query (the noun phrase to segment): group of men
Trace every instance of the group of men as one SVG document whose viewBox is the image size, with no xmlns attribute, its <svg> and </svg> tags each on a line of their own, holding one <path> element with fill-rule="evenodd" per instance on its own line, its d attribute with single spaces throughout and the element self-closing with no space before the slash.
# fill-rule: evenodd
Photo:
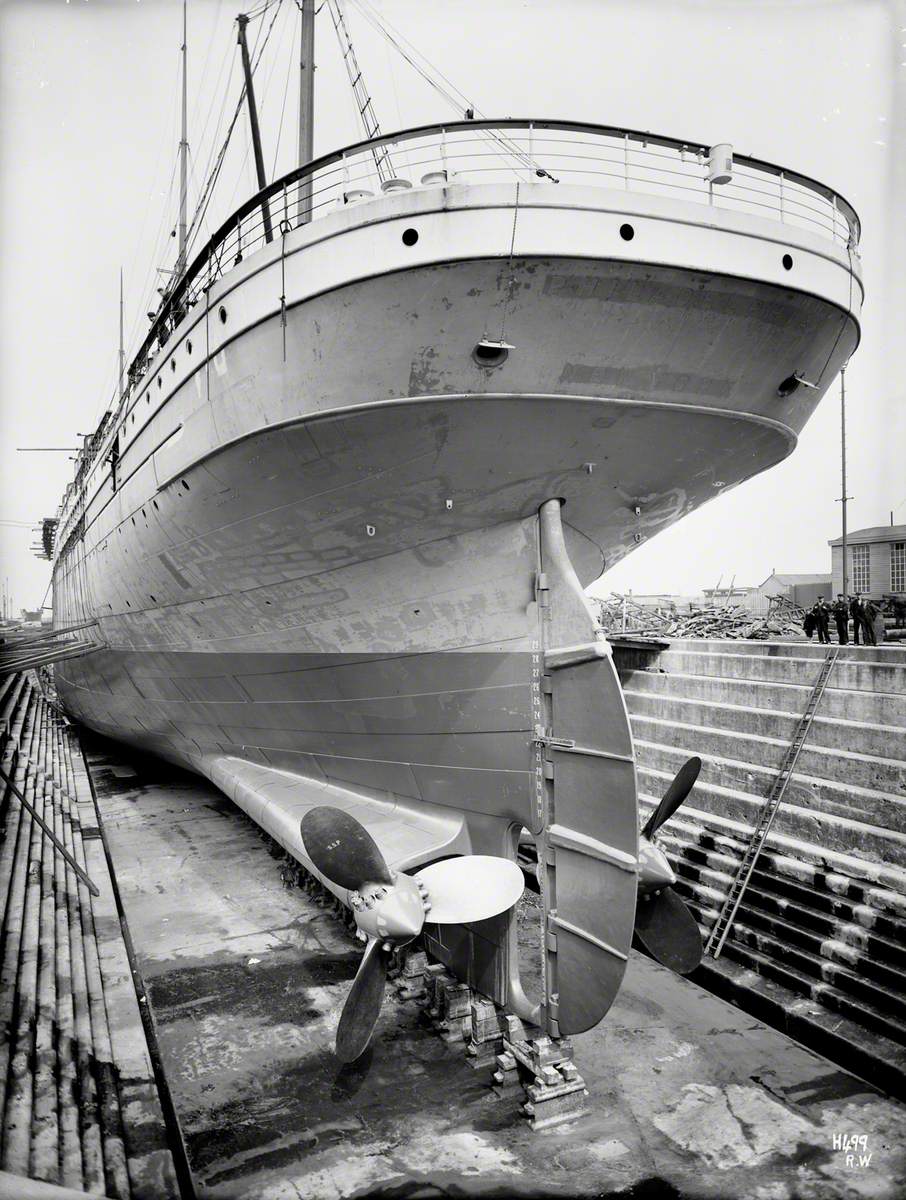
<svg viewBox="0 0 906 1200">
<path fill-rule="evenodd" d="M 832 606 L 825 601 L 823 596 L 819 595 L 814 606 L 806 615 L 805 631 L 810 638 L 817 631 L 819 643 L 830 644 L 829 629 L 830 618 L 832 614 L 837 630 L 839 644 L 846 645 L 849 641 L 849 622 L 852 618 L 854 644 L 860 644 L 860 630 L 865 645 L 877 645 L 876 622 L 881 610 L 870 597 L 863 603 L 859 593 L 848 598 L 841 592 Z"/>
</svg>

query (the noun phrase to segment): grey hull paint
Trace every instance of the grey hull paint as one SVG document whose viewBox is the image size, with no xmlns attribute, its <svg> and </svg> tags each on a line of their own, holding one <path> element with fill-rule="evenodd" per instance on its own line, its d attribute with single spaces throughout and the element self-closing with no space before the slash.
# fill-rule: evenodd
<svg viewBox="0 0 906 1200">
<path fill-rule="evenodd" d="M 523 825 L 536 831 L 544 847 L 551 949 L 546 966 L 545 1021 L 551 1032 L 579 1031 L 600 1019 L 620 985 L 634 906 L 635 783 L 626 710 L 609 659 L 579 665 L 541 688 L 539 656 L 595 637 L 578 589 L 644 539 L 787 454 L 822 390 L 777 398 L 778 380 L 797 370 L 826 384 L 857 341 L 855 322 L 815 296 L 743 280 L 641 264 L 543 259 L 436 265 L 343 287 L 290 310 L 285 332 L 275 316 L 246 327 L 129 428 L 115 493 L 102 482 L 55 567 L 55 616 L 59 622 L 98 616 L 100 649 L 58 669 L 60 693 L 69 711 L 90 726 L 209 774 L 250 811 L 262 811 L 278 787 L 347 789 L 367 801 L 465 816 L 470 847 L 500 854 Z M 509 931 L 496 927 L 440 949 L 461 974 L 500 999 L 520 999 Z M 493 373 L 473 365 L 469 350 L 504 312 L 515 352 Z M 563 535 L 548 531 L 554 622 L 544 594 L 539 510 L 554 497 L 565 502 Z M 578 742 L 581 754 L 541 749 L 537 729 Z"/>
</svg>

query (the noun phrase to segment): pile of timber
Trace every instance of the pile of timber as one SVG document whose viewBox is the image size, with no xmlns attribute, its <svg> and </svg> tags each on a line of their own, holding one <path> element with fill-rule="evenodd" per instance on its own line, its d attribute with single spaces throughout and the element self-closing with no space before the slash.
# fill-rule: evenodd
<svg viewBox="0 0 906 1200">
<path fill-rule="evenodd" d="M 640 636 L 649 635 L 710 639 L 745 639 L 762 640 L 770 638 L 802 636 L 805 611 L 783 596 L 770 597 L 768 613 L 764 616 L 756 616 L 742 606 L 721 603 L 679 606 L 671 602 L 649 605 L 638 604 L 628 596 L 612 593 L 606 600 L 598 599 L 599 615 L 605 632 Z"/>
<path fill-rule="evenodd" d="M 154 1074 L 84 761 L 64 722 L 37 690 L 33 678 L 20 673 L 0 680 L 0 907 L 3 913 L 0 951 L 0 1172 L 111 1197 L 154 1200 L 179 1194 Z"/>
</svg>

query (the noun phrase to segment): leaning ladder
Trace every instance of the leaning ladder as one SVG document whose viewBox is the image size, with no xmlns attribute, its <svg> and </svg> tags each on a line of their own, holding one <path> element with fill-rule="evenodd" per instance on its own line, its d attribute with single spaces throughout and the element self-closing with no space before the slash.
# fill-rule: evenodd
<svg viewBox="0 0 906 1200">
<path fill-rule="evenodd" d="M 760 813 L 749 842 L 718 917 L 712 928 L 705 948 L 715 959 L 719 957 L 754 869 L 786 791 L 840 649 L 835 647 L 828 651 L 803 713 L 800 719 L 780 770 L 774 781 Z"/>
</svg>

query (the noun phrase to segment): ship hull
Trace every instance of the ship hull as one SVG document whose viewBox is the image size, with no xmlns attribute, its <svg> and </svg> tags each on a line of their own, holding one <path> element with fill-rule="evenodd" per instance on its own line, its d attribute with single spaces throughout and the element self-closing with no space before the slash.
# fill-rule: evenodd
<svg viewBox="0 0 906 1200">
<path fill-rule="evenodd" d="M 63 523 L 54 576 L 55 621 L 97 620 L 97 650 L 57 667 L 57 688 L 67 710 L 85 725 L 209 775 L 303 862 L 297 819 L 319 791 L 341 805 L 369 804 L 389 860 L 403 869 L 443 852 L 513 853 L 523 827 L 538 839 L 547 922 L 544 1022 L 550 1032 L 577 1032 L 599 1021 L 619 987 L 631 936 L 636 884 L 636 798 L 631 736 L 616 674 L 581 590 L 633 548 L 713 497 L 782 459 L 858 336 L 841 260 L 801 247 L 809 287 L 782 286 L 779 267 L 759 265 L 760 234 L 737 226 L 714 232 L 731 249 L 721 271 L 679 262 L 662 213 L 649 222 L 658 262 L 604 253 L 613 212 L 570 209 L 567 189 L 535 194 L 536 208 L 520 209 L 519 190 L 449 188 L 441 206 L 425 195 L 375 201 L 379 229 L 347 213 L 302 229 L 226 274 L 168 340 L 117 428 L 112 464 L 100 454 Z M 520 991 L 513 928 L 505 923 L 436 949 L 463 979 L 536 1020 Z M 481 338 L 508 343 L 509 354 L 493 369 L 474 359 Z M 402 266 L 406 231 L 418 222 L 421 261 Z M 797 371 L 821 383 L 779 396 L 778 383 Z M 425 811 L 450 824 L 426 841 L 417 828 Z M 576 239 L 588 235 L 585 257 L 555 249 Z"/>
</svg>

